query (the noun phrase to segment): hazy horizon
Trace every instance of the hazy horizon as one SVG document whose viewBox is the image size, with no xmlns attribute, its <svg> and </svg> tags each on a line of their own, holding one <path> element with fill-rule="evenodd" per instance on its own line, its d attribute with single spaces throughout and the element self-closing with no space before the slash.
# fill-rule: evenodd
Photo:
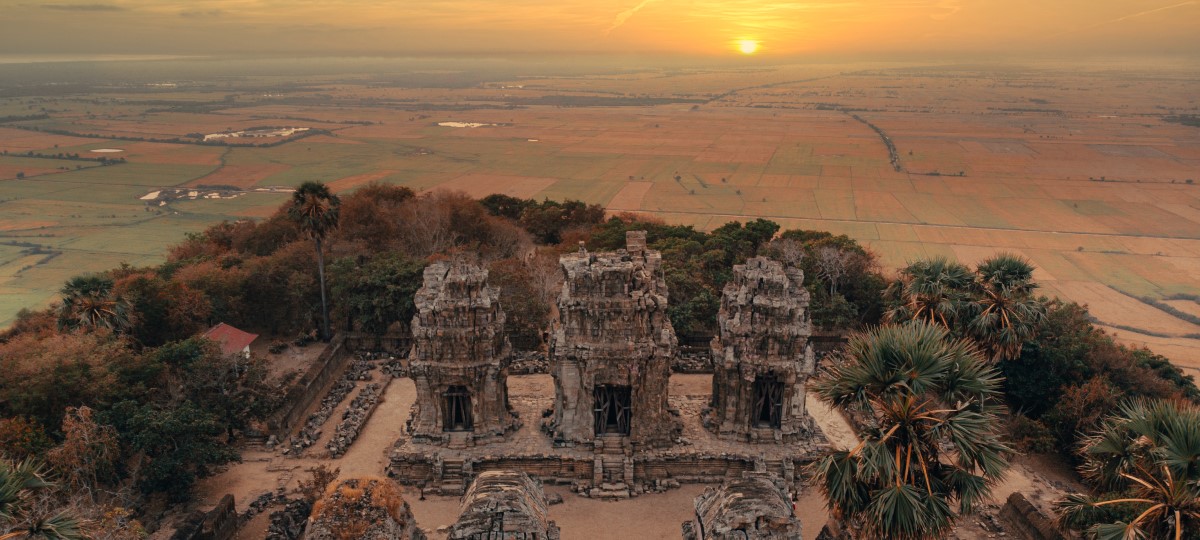
<svg viewBox="0 0 1200 540">
<path fill-rule="evenodd" d="M 1040 2 L 984 0 L 826 0 L 775 2 L 744 0 L 635 0 L 595 3 L 576 0 L 434 0 L 403 6 L 375 0 L 342 0 L 335 2 L 260 0 L 164 1 L 156 0 L 65 0 L 53 3 L 10 2 L 0 26 L 0 47 L 8 56 L 73 55 L 229 56 L 240 55 L 357 56 L 555 54 L 593 53 L 717 59 L 819 59 L 825 56 L 961 58 L 1003 56 L 1070 57 L 1076 55 L 1174 55 L 1195 58 L 1200 50 L 1200 0 L 1150 2 L 1118 0 Z"/>
</svg>

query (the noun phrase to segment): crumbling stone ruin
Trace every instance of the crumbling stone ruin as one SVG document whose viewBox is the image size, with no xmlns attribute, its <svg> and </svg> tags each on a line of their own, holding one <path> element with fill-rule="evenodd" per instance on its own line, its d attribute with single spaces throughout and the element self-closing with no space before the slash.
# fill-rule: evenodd
<svg viewBox="0 0 1200 540">
<path fill-rule="evenodd" d="M 303 499 L 293 499 L 287 501 L 282 509 L 269 514 L 270 523 L 264 540 L 298 540 L 303 537 L 312 506 L 309 502 Z"/>
<path fill-rule="evenodd" d="M 718 320 L 719 334 L 712 342 L 714 371 L 711 416 L 707 422 L 721 438 L 751 442 L 789 442 L 809 436 L 813 427 L 805 409 L 805 388 L 807 380 L 815 371 L 814 353 L 809 341 L 812 331 L 808 310 L 809 293 L 803 286 L 803 271 L 764 257 L 756 257 L 734 267 L 733 276 L 723 290 Z"/>
<path fill-rule="evenodd" d="M 675 356 L 677 340 L 667 313 L 667 288 L 660 270 L 661 254 L 646 248 L 646 233 L 642 231 L 627 232 L 627 249 L 595 254 L 583 251 L 562 256 L 559 261 L 566 278 L 558 301 L 559 319 L 551 339 L 552 372 L 556 390 L 554 413 L 550 427 L 557 445 L 593 444 L 599 438 L 622 440 L 609 442 L 619 447 L 629 445 L 635 448 L 668 445 L 677 428 L 668 410 L 668 382 L 671 359 Z"/>
<path fill-rule="evenodd" d="M 402 498 L 399 487 L 386 478 L 350 478 L 328 488 L 323 498 L 314 505 L 311 520 L 304 538 L 308 540 L 339 540 L 350 539 L 373 540 L 425 540 L 426 536 L 417 526 L 408 503 Z"/>
<path fill-rule="evenodd" d="M 487 270 L 470 263 L 438 261 L 425 268 L 423 286 L 414 296 L 417 312 L 412 321 L 413 347 L 410 356 L 410 375 L 416 384 L 417 400 L 410 424 L 414 441 L 463 447 L 501 439 L 519 425 L 509 403 L 506 384 L 511 347 L 503 331 L 505 315 L 498 302 L 499 290 L 487 285 Z"/>
<path fill-rule="evenodd" d="M 351 402 L 344 413 L 342 422 L 337 426 L 333 435 L 326 445 L 331 457 L 336 459 L 344 455 L 356 438 L 378 404 L 382 389 L 380 384 L 372 383 L 365 386 Z"/>
<path fill-rule="evenodd" d="M 781 480 L 770 475 L 745 473 L 742 478 L 727 481 L 718 488 L 710 487 L 695 499 L 695 518 L 682 524 L 683 540 L 801 540 L 801 524 L 794 514 L 792 502 Z"/>
<path fill-rule="evenodd" d="M 499 334 L 503 320 L 483 271 L 441 262 L 426 272 L 426 287 L 418 294 L 410 372 L 419 390 L 407 437 L 402 437 L 390 451 L 389 475 L 405 485 L 420 486 L 425 494 L 462 495 L 480 471 L 517 470 L 592 498 L 617 499 L 678 487 L 682 483 L 717 482 L 749 472 L 776 475 L 782 482 L 796 483 L 799 471 L 828 444 L 804 414 L 803 387 L 813 369 L 806 296 L 799 271 L 784 271 L 778 263 L 756 259 L 740 267 L 723 311 L 723 334 L 717 341 L 694 340 L 691 348 L 719 352 L 724 365 L 714 381 L 726 410 L 720 418 L 709 395 L 668 396 L 670 365 L 680 347 L 667 313 L 667 290 L 659 252 L 647 249 L 645 232 L 628 232 L 626 249 L 602 253 L 577 252 L 559 257 L 564 279 L 558 302 L 558 316 L 549 338 L 550 371 L 555 385 L 554 397 L 521 395 L 511 401 L 515 417 L 545 419 L 536 426 L 514 423 L 516 430 L 487 440 L 486 448 L 448 441 L 441 419 L 462 420 L 449 398 L 459 399 L 479 430 L 479 401 L 509 405 L 504 387 L 510 358 Z M 712 419 L 727 418 L 729 437 L 717 436 Z M 762 417 L 767 426 L 755 425 L 754 404 L 768 403 Z M 480 367 L 463 375 L 460 365 Z"/>
<path fill-rule="evenodd" d="M 373 377 L 372 372 L 375 367 L 373 359 L 366 355 L 358 354 L 346 369 L 345 373 L 333 386 L 322 400 L 319 408 L 308 417 L 305 423 L 298 433 L 290 437 L 283 453 L 287 455 L 298 456 L 306 449 L 311 446 L 321 437 L 322 427 L 331 416 L 342 401 L 353 392 L 358 381 L 370 381 Z"/>
<path fill-rule="evenodd" d="M 547 500 L 539 484 L 523 472 L 503 470 L 480 473 L 471 485 L 463 499 L 459 518 L 449 533 L 449 540 L 559 540 L 559 528 L 548 519 Z"/>
</svg>

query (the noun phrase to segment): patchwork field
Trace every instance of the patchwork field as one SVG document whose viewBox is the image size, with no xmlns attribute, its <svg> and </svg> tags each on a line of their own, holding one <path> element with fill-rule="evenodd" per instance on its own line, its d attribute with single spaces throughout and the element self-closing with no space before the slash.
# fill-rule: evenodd
<svg viewBox="0 0 1200 540">
<path fill-rule="evenodd" d="M 1200 129 L 1169 122 L 1170 115 L 1199 113 L 1200 78 L 1194 66 L 1118 71 L 1083 67 L 931 68 L 825 65 L 725 71 L 637 71 L 588 77 L 507 77 L 455 89 L 392 85 L 382 74 L 271 87 L 251 78 L 212 89 L 204 87 L 133 93 L 111 90 L 49 97 L 21 96 L 0 99 L 2 110 L 46 112 L 46 118 L 6 122 L 0 134 L 0 208 L 0 324 L 9 323 L 19 308 L 47 303 L 69 275 L 121 263 L 146 264 L 161 260 L 166 246 L 218 220 L 268 215 L 287 195 L 285 189 L 312 178 L 345 192 L 373 182 L 538 198 L 574 198 L 709 229 L 731 220 L 766 216 L 789 228 L 823 229 L 850 235 L 870 245 L 890 268 L 923 256 L 944 255 L 972 263 L 1000 250 L 1023 254 L 1035 263 L 1047 293 L 1089 304 L 1094 316 L 1128 342 L 1144 345 L 1200 372 L 1200 327 L 1195 321 L 1200 306 Z M 251 146 L 202 145 L 192 136 L 264 126 L 309 127 L 314 134 L 289 141 L 264 140 Z M 122 157 L 127 163 L 89 169 L 96 163 L 16 156 L 29 153 Z M 199 198 L 164 201 L 146 195 L 172 187 L 197 190 Z M 210 188 L 232 198 L 203 199 Z M 438 126 L 444 122 L 477 123 L 480 127 Z"/>
</svg>

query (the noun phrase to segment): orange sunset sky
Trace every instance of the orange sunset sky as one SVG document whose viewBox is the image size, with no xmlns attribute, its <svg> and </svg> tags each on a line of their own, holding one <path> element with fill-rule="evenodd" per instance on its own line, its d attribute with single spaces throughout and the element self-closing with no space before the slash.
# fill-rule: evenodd
<svg viewBox="0 0 1200 540">
<path fill-rule="evenodd" d="M 764 57 L 842 54 L 1149 54 L 1200 55 L 1200 0 L 825 0 L 776 2 L 747 0 L 228 0 L 51 0 L 47 2 L 0 0 L 0 50 L 10 54 L 351 54 L 396 55 L 443 53 L 552 53 L 599 52 L 737 57 L 748 52 Z"/>
</svg>

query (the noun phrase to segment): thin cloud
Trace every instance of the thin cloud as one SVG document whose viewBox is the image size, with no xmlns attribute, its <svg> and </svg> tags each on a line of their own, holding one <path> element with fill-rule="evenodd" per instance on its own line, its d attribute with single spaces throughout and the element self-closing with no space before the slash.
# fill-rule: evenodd
<svg viewBox="0 0 1200 540">
<path fill-rule="evenodd" d="M 108 4 L 42 4 L 40 7 L 44 9 L 67 11 L 107 12 L 125 11 L 124 7 Z"/>
<path fill-rule="evenodd" d="M 225 15 L 225 11 L 218 9 L 214 9 L 210 10 L 202 10 L 182 11 L 179 15 L 186 18 L 203 18 L 220 17 Z"/>
<path fill-rule="evenodd" d="M 1181 3 L 1140 12 L 1117 18 L 1102 24 L 1111 24 L 1159 12 L 1197 4 L 1198 2 L 1194 0 L 1190 0 Z"/>
<path fill-rule="evenodd" d="M 604 33 L 606 37 L 613 31 L 623 25 L 633 16 L 633 15 L 655 0 L 641 0 L 641 2 L 632 8 L 617 14 L 612 24 Z"/>
<path fill-rule="evenodd" d="M 943 0 L 937 4 L 936 8 L 947 10 L 941 13 L 931 14 L 930 18 L 934 20 L 941 21 L 949 18 L 962 10 L 962 6 L 955 0 Z"/>
<path fill-rule="evenodd" d="M 1079 29 L 1065 31 L 1051 37 L 1056 38 L 1079 32 L 1087 31 L 1122 22 L 1136 18 L 1152 14 L 1183 7 L 1192 6 L 1200 4 L 1197 0 L 1189 0 L 1184 2 L 1143 11 L 1126 15 L 1113 19 Z"/>
</svg>

